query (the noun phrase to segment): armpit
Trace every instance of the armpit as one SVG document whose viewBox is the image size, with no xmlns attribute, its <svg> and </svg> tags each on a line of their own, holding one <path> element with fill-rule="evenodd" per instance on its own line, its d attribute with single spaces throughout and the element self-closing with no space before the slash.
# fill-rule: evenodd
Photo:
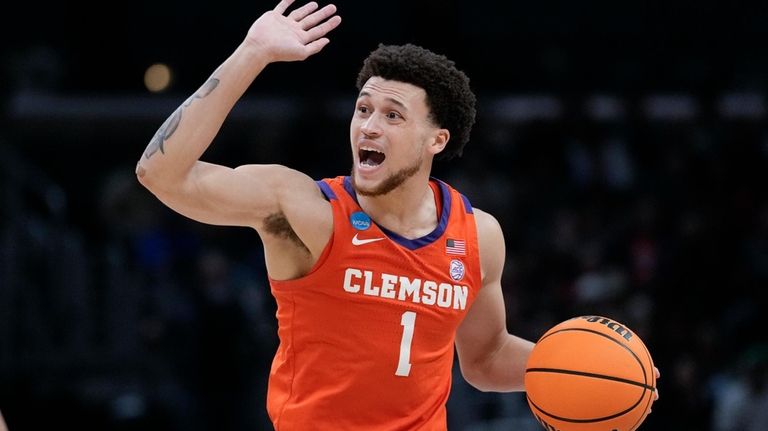
<svg viewBox="0 0 768 431">
<path fill-rule="evenodd" d="M 310 253 L 310 251 L 297 235 L 290 225 L 286 217 L 282 212 L 280 212 L 271 214 L 264 218 L 263 223 L 264 231 L 279 238 L 290 240 L 303 249 L 308 253 Z"/>
</svg>

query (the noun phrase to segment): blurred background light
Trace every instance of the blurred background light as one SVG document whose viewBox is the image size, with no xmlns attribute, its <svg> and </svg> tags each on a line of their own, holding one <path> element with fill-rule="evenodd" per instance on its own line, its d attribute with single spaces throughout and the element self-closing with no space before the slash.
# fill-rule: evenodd
<svg viewBox="0 0 768 431">
<path fill-rule="evenodd" d="M 150 92 L 157 93 L 166 91 L 171 86 L 173 75 L 170 67 L 162 63 L 156 63 L 147 68 L 144 74 L 144 83 L 146 87 Z"/>
</svg>

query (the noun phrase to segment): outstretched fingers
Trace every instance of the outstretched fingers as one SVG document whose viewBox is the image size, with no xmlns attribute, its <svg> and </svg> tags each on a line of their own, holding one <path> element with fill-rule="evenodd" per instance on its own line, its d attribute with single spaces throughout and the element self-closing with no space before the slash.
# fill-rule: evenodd
<svg viewBox="0 0 768 431">
<path fill-rule="evenodd" d="M 285 13 L 285 12 L 291 4 L 293 4 L 295 0 L 281 0 L 278 4 L 274 9 L 274 11 L 281 15 Z"/>
<path fill-rule="evenodd" d="M 306 4 L 292 11 L 287 17 L 295 21 L 300 22 L 319 7 L 318 3 L 313 1 Z"/>
<path fill-rule="evenodd" d="M 335 14 L 337 9 L 335 5 L 329 4 L 311 14 L 306 14 L 300 22 L 302 29 L 308 30 L 316 26 L 320 23 L 324 21 L 328 18 Z"/>
<path fill-rule="evenodd" d="M 307 40 L 312 41 L 317 41 L 339 25 L 341 22 L 341 16 L 336 15 L 318 25 L 316 25 L 311 28 L 306 32 Z"/>
<path fill-rule="evenodd" d="M 272 47 L 275 59 L 281 61 L 292 61 L 306 58 L 320 51 L 330 42 L 326 35 L 341 23 L 341 17 L 336 14 L 337 9 L 335 5 L 329 4 L 321 8 L 316 1 L 311 1 L 296 8 L 286 15 L 289 8 L 293 5 L 295 0 L 281 0 L 263 21 L 257 20 L 261 25 L 255 31 L 256 22 L 248 34 L 260 31 L 265 32 L 276 45 Z"/>
<path fill-rule="evenodd" d="M 329 38 L 321 38 L 311 42 L 306 45 L 307 56 L 310 56 L 316 54 L 322 50 L 329 42 Z"/>
</svg>

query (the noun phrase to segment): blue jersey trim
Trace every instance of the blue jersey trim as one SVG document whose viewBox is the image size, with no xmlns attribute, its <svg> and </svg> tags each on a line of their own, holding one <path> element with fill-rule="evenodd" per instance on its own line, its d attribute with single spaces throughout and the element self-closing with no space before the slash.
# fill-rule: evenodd
<svg viewBox="0 0 768 431">
<path fill-rule="evenodd" d="M 337 197 L 334 192 L 330 187 L 325 181 L 319 180 L 321 181 L 316 181 L 316 183 L 327 200 L 335 200 L 338 198 Z"/>
<path fill-rule="evenodd" d="M 442 201 L 442 210 L 439 222 L 435 229 L 428 234 L 422 237 L 414 239 L 408 239 L 396 233 L 376 224 L 379 229 L 387 235 L 392 240 L 404 247 L 410 250 L 415 250 L 433 243 L 442 236 L 446 229 L 451 209 L 451 193 L 446 183 L 434 178 L 430 179 L 436 181 L 440 189 Z M 343 181 L 343 185 L 345 189 L 354 200 L 359 205 L 356 193 L 352 186 L 350 177 L 346 176 Z"/>
<path fill-rule="evenodd" d="M 473 214 L 473 208 L 469 200 L 465 195 L 461 194 L 460 195 L 463 201 L 466 213 L 471 214 Z"/>
</svg>

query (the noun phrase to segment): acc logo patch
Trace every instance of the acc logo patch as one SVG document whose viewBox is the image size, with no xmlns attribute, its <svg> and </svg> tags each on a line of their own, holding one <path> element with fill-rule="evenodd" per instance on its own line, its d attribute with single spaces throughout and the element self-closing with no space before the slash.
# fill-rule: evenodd
<svg viewBox="0 0 768 431">
<path fill-rule="evenodd" d="M 371 220 L 369 216 L 363 212 L 358 211 L 350 215 L 350 222 L 353 228 L 360 230 L 366 230 L 370 228 L 371 224 Z"/>
<path fill-rule="evenodd" d="M 456 259 L 452 259 L 450 263 L 450 270 L 449 272 L 451 277 L 454 281 L 458 281 L 462 280 L 465 274 L 465 269 L 464 264 L 460 260 Z"/>
</svg>

